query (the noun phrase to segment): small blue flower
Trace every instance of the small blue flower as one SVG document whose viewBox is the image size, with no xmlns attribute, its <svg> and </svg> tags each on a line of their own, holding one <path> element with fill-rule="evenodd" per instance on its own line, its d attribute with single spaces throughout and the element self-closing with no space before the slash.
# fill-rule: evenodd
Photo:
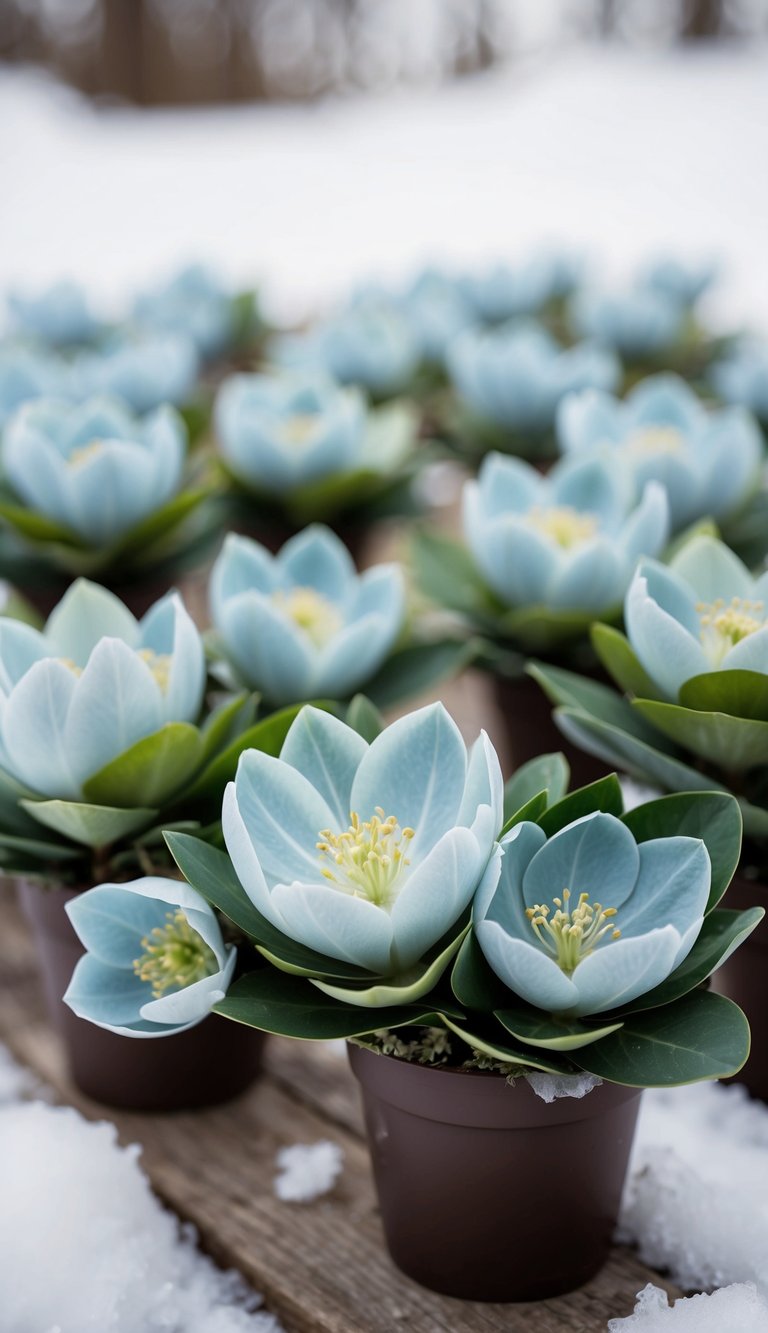
<svg viewBox="0 0 768 1333">
<path fill-rule="evenodd" d="M 596 812 L 576 820 L 548 839 L 539 825 L 522 821 L 502 841 L 501 873 L 497 884 L 482 887 L 473 906 L 477 940 L 491 968 L 509 988 L 535 1007 L 560 1016 L 591 1016 L 628 1004 L 661 983 L 685 960 L 700 932 L 710 889 L 711 863 L 703 841 L 682 835 L 637 842 L 625 824 L 610 814 Z"/>
<path fill-rule="evenodd" d="M 374 298 L 359 300 L 306 333 L 284 337 L 275 346 L 276 361 L 284 367 L 301 371 L 322 373 L 344 384 L 359 386 L 378 398 L 392 396 L 404 390 L 412 379 L 420 359 L 419 345 L 406 317 L 391 301 Z"/>
<path fill-rule="evenodd" d="M 283 933 L 329 957 L 356 964 L 386 978 L 406 975 L 461 917 L 485 875 L 495 884 L 500 868 L 493 850 L 502 819 L 503 790 L 498 758 L 483 734 L 468 753 L 457 727 L 441 704 L 432 704 L 392 723 L 369 746 L 356 732 L 329 714 L 305 706 L 290 729 L 279 759 L 251 749 L 241 756 L 235 781 L 226 788 L 221 819 L 226 846 L 243 889 L 260 912 Z"/>
<path fill-rule="evenodd" d="M 222 639 L 223 650 L 244 682 L 277 705 L 312 698 L 347 698 L 371 678 L 386 658 L 401 630 L 404 618 L 404 588 L 400 568 L 383 564 L 358 575 L 346 547 L 329 529 L 314 525 L 287 542 L 275 558 L 253 540 L 229 534 L 213 570 L 210 587 L 212 620 Z"/>
<path fill-rule="evenodd" d="M 550 253 L 542 252 L 515 266 L 499 263 L 482 272 L 465 274 L 459 281 L 459 288 L 478 319 L 494 323 L 540 312 L 550 301 L 561 298 L 571 292 L 581 277 L 584 262 L 579 256 L 556 251 Z"/>
<path fill-rule="evenodd" d="M 46 395 L 57 394 L 65 391 L 66 371 L 64 365 L 45 353 L 34 349 L 10 342 L 0 344 L 0 427 L 25 403 Z"/>
<path fill-rule="evenodd" d="M 714 258 L 692 259 L 670 254 L 660 254 L 651 258 L 640 268 L 637 279 L 638 285 L 660 293 L 685 307 L 691 307 L 713 283 L 717 275 L 719 266 Z"/>
<path fill-rule="evenodd" d="M 579 335 L 590 338 L 628 358 L 643 357 L 665 352 L 680 340 L 685 321 L 685 307 L 679 300 L 662 291 L 646 285 L 637 284 L 622 291 L 612 290 L 603 292 L 587 289 L 577 294 L 571 304 L 571 316 L 574 328 Z"/>
<path fill-rule="evenodd" d="M 625 618 L 627 634 L 635 654 L 660 691 L 675 702 L 681 686 L 690 678 L 707 672 L 738 669 L 768 674 L 768 572 L 756 579 L 729 548 L 714 539 L 700 536 L 687 543 L 666 568 L 652 560 L 641 560 L 626 597 Z"/>
<path fill-rule="evenodd" d="M 745 407 L 753 411 L 763 423 L 768 423 L 768 341 L 753 339 L 742 341 L 722 360 L 713 367 L 710 373 L 712 385 L 721 398 L 727 402 Z"/>
<path fill-rule="evenodd" d="M 64 999 L 76 1015 L 119 1035 L 141 1038 L 169 1036 L 193 1027 L 204 1020 L 229 989 L 236 962 L 236 949 L 224 943 L 217 917 L 202 897 L 186 883 L 153 876 L 122 884 L 105 882 L 69 901 L 66 909 L 77 935 L 87 951 L 76 966 Z"/>
<path fill-rule="evenodd" d="M 618 609 L 640 554 L 657 554 L 667 542 L 668 514 L 663 488 L 650 482 L 636 509 L 620 472 L 598 459 L 559 462 L 546 478 L 524 461 L 490 453 L 480 468 L 478 479 L 465 484 L 463 499 L 464 534 L 473 556 L 488 584 L 506 605 L 517 608 L 540 606 L 601 614 Z"/>
<path fill-rule="evenodd" d="M 435 269 L 426 269 L 415 278 L 400 298 L 399 305 L 406 317 L 418 343 L 423 360 L 438 365 L 443 363 L 448 346 L 453 339 L 473 322 L 472 310 L 457 281 Z"/>
<path fill-rule="evenodd" d="M 563 351 L 541 327 L 534 324 L 512 325 L 495 330 L 467 330 L 452 343 L 448 353 L 449 372 L 459 395 L 475 415 L 503 427 L 519 431 L 545 432 L 552 426 L 558 403 L 565 394 L 579 388 L 593 387 L 608 390 L 615 388 L 619 378 L 619 366 L 612 354 L 584 343 Z"/>
<path fill-rule="evenodd" d="M 192 338 L 175 333 L 148 332 L 116 336 L 97 350 L 81 353 L 72 364 L 73 394 L 79 399 L 98 394 L 119 395 L 136 413 L 146 413 L 166 402 L 181 405 L 188 401 L 193 391 L 198 371 L 198 358 Z"/>
<path fill-rule="evenodd" d="M 216 275 L 203 265 L 195 264 L 182 269 L 167 282 L 139 294 L 134 304 L 133 317 L 139 325 L 159 331 L 191 338 L 202 358 L 209 359 L 222 353 L 231 342 L 234 328 L 232 295 Z"/>
<path fill-rule="evenodd" d="M 100 332 L 102 325 L 92 312 L 86 294 L 80 285 L 72 281 L 59 281 L 35 296 L 14 292 L 8 296 L 8 309 L 15 331 L 22 335 L 53 345 L 64 345 L 88 342 Z"/>
<path fill-rule="evenodd" d="M 747 413 L 738 409 L 708 412 L 692 390 L 677 376 L 664 374 L 643 379 L 624 401 L 591 390 L 565 399 L 558 410 L 557 428 L 561 446 L 567 454 L 583 456 L 600 451 L 622 461 L 634 478 L 639 491 L 650 479 L 662 483 L 667 491 L 673 531 L 707 515 L 720 520 L 739 508 L 757 484 L 762 455 L 761 433 Z"/>
<path fill-rule="evenodd" d="M 0 766 L 33 791 L 51 798 L 80 801 L 84 782 L 138 741 L 156 732 L 168 721 L 196 722 L 202 705 L 206 676 L 204 652 L 200 636 L 177 593 L 168 593 L 138 622 L 117 597 L 99 586 L 81 579 L 72 585 L 49 618 L 43 631 L 7 617 L 0 618 Z"/>
<path fill-rule="evenodd" d="M 161 507 L 180 487 L 186 447 L 185 426 L 172 408 L 161 408 L 143 421 L 136 420 L 118 401 L 95 397 L 76 407 L 47 397 L 21 407 L 7 426 L 2 443 L 2 464 L 9 483 L 29 508 L 68 527 L 94 547 L 111 544 L 144 517 Z"/>
</svg>

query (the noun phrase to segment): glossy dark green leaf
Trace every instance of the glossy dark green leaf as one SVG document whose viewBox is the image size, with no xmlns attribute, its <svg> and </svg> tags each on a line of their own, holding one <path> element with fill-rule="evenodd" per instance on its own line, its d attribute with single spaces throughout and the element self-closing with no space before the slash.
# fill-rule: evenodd
<svg viewBox="0 0 768 1333">
<path fill-rule="evenodd" d="M 675 791 L 706 790 L 723 791 L 722 785 L 685 762 L 664 737 L 658 736 L 658 744 L 651 743 L 618 726 L 614 726 L 590 715 L 582 709 L 561 707 L 555 710 L 554 720 L 565 737 L 576 745 L 642 782 Z"/>
<path fill-rule="evenodd" d="M 679 745 L 728 772 L 740 772 L 765 762 L 768 755 L 768 721 L 743 718 L 720 712 L 702 712 L 674 704 L 636 698 L 631 705 L 648 722 Z"/>
<path fill-rule="evenodd" d="M 21 536 L 27 540 L 39 544 L 52 542 L 82 550 L 87 552 L 89 546 L 75 531 L 62 524 L 20 504 L 0 501 L 0 519 L 6 522 Z"/>
<path fill-rule="evenodd" d="M 200 729 L 203 740 L 203 761 L 207 762 L 245 730 L 253 725 L 257 706 L 258 696 L 247 691 L 242 691 L 221 701 L 213 708 Z"/>
<path fill-rule="evenodd" d="M 672 794 L 640 805 L 625 815 L 623 821 L 632 832 L 638 842 L 644 842 L 654 838 L 674 836 L 685 836 L 702 839 L 707 847 L 712 867 L 712 885 L 707 910 L 711 910 L 723 896 L 734 874 L 739 861 L 741 850 L 742 818 L 737 802 L 726 792 L 690 792 Z"/>
<path fill-rule="evenodd" d="M 570 793 L 558 802 L 550 806 L 537 822 L 549 837 L 584 815 L 599 811 L 618 816 L 623 814 L 623 798 L 620 784 L 615 774 L 610 774 L 588 785 Z"/>
<path fill-rule="evenodd" d="M 499 1062 L 556 1074 L 566 1074 L 578 1072 L 565 1053 L 555 1051 L 537 1050 L 523 1043 L 513 1044 L 506 1029 L 495 1019 L 472 1015 L 465 1020 L 458 1020 L 447 1013 L 444 1017 L 444 1024 L 474 1050 Z"/>
<path fill-rule="evenodd" d="M 567 1052 L 579 1049 L 605 1038 L 622 1027 L 622 1020 L 607 1020 L 601 1023 L 596 1020 L 590 1023 L 577 1019 L 559 1019 L 529 1006 L 516 1005 L 495 1011 L 495 1017 L 514 1038 L 526 1046 L 531 1046 L 547 1051 Z"/>
<path fill-rule="evenodd" d="M 474 931 L 470 931 L 462 943 L 451 973 L 451 987 L 459 1003 L 467 1009 L 487 1014 L 508 1004 L 512 994 L 490 967 L 481 950 Z"/>
<path fill-rule="evenodd" d="M 768 674 L 744 670 L 719 670 L 705 673 L 691 678 L 683 684 L 679 692 L 679 702 L 684 708 L 704 712 L 720 712 L 736 717 L 768 722 Z M 764 762 L 768 763 L 768 753 Z"/>
<path fill-rule="evenodd" d="M 357 694 L 351 701 L 347 709 L 346 718 L 346 723 L 370 744 L 383 731 L 385 723 L 384 719 L 379 711 L 369 698 L 362 694 Z"/>
<path fill-rule="evenodd" d="M 414 533 L 410 548 L 410 559 L 417 584 L 428 598 L 438 605 L 460 612 L 474 619 L 479 613 L 487 615 L 500 609 L 484 582 L 467 549 L 457 541 L 434 531 L 423 529 Z"/>
<path fill-rule="evenodd" d="M 504 817 L 507 821 L 535 796 L 542 792 L 546 794 L 548 804 L 554 804 L 563 798 L 567 791 L 570 774 L 569 766 L 563 754 L 558 752 L 540 755 L 521 766 L 504 785 Z"/>
<path fill-rule="evenodd" d="M 197 777 L 191 786 L 184 794 L 184 802 L 193 804 L 201 800 L 215 802 L 221 799 L 227 783 L 234 778 L 240 756 L 246 749 L 257 749 L 274 756 L 279 754 L 290 726 L 303 705 L 294 705 L 269 715 L 244 731 L 219 752 Z"/>
<path fill-rule="evenodd" d="M 365 694 L 377 708 L 387 708 L 405 699 L 422 693 L 440 681 L 455 676 L 470 665 L 475 655 L 475 641 L 450 639 L 438 642 L 411 644 L 393 653 L 375 676 L 365 684 Z"/>
<path fill-rule="evenodd" d="M 39 823 L 81 844 L 94 848 L 106 847 L 147 826 L 157 815 L 157 810 L 146 808 L 120 808 L 61 800 L 23 800 L 22 805 Z"/>
</svg>

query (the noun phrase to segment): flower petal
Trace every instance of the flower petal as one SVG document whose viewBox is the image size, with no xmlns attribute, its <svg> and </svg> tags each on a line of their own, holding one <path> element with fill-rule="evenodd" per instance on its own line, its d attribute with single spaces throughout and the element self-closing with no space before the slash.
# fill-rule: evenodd
<svg viewBox="0 0 768 1333">
<path fill-rule="evenodd" d="M 81 577 L 72 584 L 49 617 L 44 631 L 50 654 L 70 659 L 80 667 L 84 667 L 97 643 L 105 636 L 123 640 L 130 647 L 135 647 L 139 638 L 138 622 L 121 600 L 108 590 Z"/>
<path fill-rule="evenodd" d="M 49 648 L 44 636 L 31 626 L 3 615 L 0 619 L 0 689 L 8 694 L 35 662 L 49 656 Z"/>
<path fill-rule="evenodd" d="M 226 964 L 223 969 L 188 986 L 155 999 L 151 999 L 142 1005 L 140 1011 L 141 1018 L 148 1022 L 187 1027 L 203 1021 L 210 1013 L 214 1005 L 225 996 L 232 980 L 237 958 L 237 950 L 229 945 Z"/>
<path fill-rule="evenodd" d="M 278 567 L 285 576 L 289 585 L 312 588 L 333 603 L 343 602 L 356 575 L 355 565 L 346 546 L 332 530 L 319 524 L 313 524 L 285 543 L 277 558 Z"/>
<path fill-rule="evenodd" d="M 167 904 L 156 899 L 127 892 L 121 885 L 102 883 L 66 903 L 67 914 L 79 939 L 89 953 L 100 961 L 111 966 L 132 969 L 134 961 L 141 952 L 141 941 L 154 928 L 166 924 Z"/>
<path fill-rule="evenodd" d="M 595 1014 L 626 1004 L 660 984 L 672 971 L 681 942 L 680 935 L 673 925 L 667 925 L 636 937 L 609 941 L 583 960 L 573 973 L 573 983 L 579 995 L 573 1012 L 580 1016 Z"/>
<path fill-rule="evenodd" d="M 312 677 L 317 651 L 311 641 L 280 608 L 255 590 L 234 596 L 225 604 L 218 624 L 227 650 L 243 678 L 250 687 L 263 691 L 271 703 L 277 705 L 300 701 L 311 697 L 313 692 Z"/>
<path fill-rule="evenodd" d="M 9 695 L 2 716 L 3 745 L 14 775 L 34 790 L 49 797 L 71 799 L 81 796 L 79 772 L 75 755 L 67 736 L 68 717 L 79 681 L 71 670 L 56 659 L 47 658 L 34 664 Z"/>
<path fill-rule="evenodd" d="M 326 801 L 339 830 L 345 828 L 350 820 L 352 783 L 356 772 L 369 747 L 363 738 L 333 715 L 306 705 L 291 725 L 282 748 L 280 758 L 304 776 Z"/>
<path fill-rule="evenodd" d="M 257 855 L 268 885 L 299 880 L 312 882 L 320 876 L 321 864 L 316 845 L 321 831 L 334 825 L 333 815 L 327 803 L 306 778 L 281 760 L 257 750 L 246 750 L 240 758 L 235 781 L 237 806 Z"/>
<path fill-rule="evenodd" d="M 487 962 L 496 974 L 514 993 L 539 1008 L 552 1013 L 563 1013 L 572 1009 L 578 998 L 577 988 L 553 960 L 537 947 L 509 936 L 496 921 L 485 920 L 478 923 L 476 930 L 478 942 Z"/>
<path fill-rule="evenodd" d="M 553 835 L 531 860 L 523 879 L 523 895 L 526 907 L 542 904 L 551 906 L 555 896 L 562 896 L 564 888 L 569 889 L 574 906 L 582 892 L 588 893 L 592 902 L 597 898 L 606 906 L 620 907 L 629 897 L 635 885 L 640 863 L 637 843 L 629 830 L 619 819 L 607 813 L 596 812 L 580 818 Z"/>
<path fill-rule="evenodd" d="M 76 685 L 66 721 L 65 740 L 71 755 L 71 764 L 81 783 L 139 740 L 157 731 L 164 721 L 161 692 L 147 665 L 121 640 L 106 638 L 97 645 Z"/>
<path fill-rule="evenodd" d="M 392 938 L 392 923 L 387 912 L 365 900 L 321 884 L 295 882 L 278 884 L 271 891 L 275 904 L 285 922 L 285 930 L 293 939 L 329 957 L 356 964 L 380 975 L 389 975 Z"/>
<path fill-rule="evenodd" d="M 488 849 L 481 848 L 471 832 L 463 827 L 448 830 L 407 878 L 392 909 L 391 916 L 397 969 L 407 969 L 419 960 L 457 920 L 471 901 L 488 858 Z"/>
<path fill-rule="evenodd" d="M 641 563 L 628 591 L 625 603 L 625 619 L 629 640 L 642 665 L 653 680 L 672 700 L 676 700 L 681 685 L 687 680 L 710 669 L 710 665 L 699 640 L 699 624 L 692 598 L 673 573 L 649 561 Z"/>
<path fill-rule="evenodd" d="M 640 868 L 634 890 L 623 906 L 616 924 L 621 930 L 622 939 L 650 931 L 657 924 L 674 925 L 681 937 L 695 921 L 701 923 L 706 908 L 711 882 L 711 862 L 705 845 L 701 840 L 684 836 L 670 836 L 639 843 Z"/>
<path fill-rule="evenodd" d="M 753 592 L 753 580 L 749 570 L 735 554 L 721 542 L 707 536 L 697 536 L 685 544 L 673 560 L 670 567 L 677 579 L 688 584 L 697 600 L 709 603 L 721 598 L 728 602 L 735 596 L 749 599 Z M 665 609 L 675 613 L 671 605 L 666 605 Z"/>
</svg>

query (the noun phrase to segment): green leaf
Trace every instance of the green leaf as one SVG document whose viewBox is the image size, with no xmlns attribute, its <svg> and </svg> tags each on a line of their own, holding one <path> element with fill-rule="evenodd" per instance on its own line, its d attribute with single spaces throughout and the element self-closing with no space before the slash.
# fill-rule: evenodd
<svg viewBox="0 0 768 1333">
<path fill-rule="evenodd" d="M 505 637 L 513 640 L 529 653 L 546 653 L 555 651 L 563 645 L 586 637 L 594 620 L 593 613 L 554 608 L 544 605 L 505 610 L 498 622 L 498 632 Z"/>
<path fill-rule="evenodd" d="M 659 737 L 657 745 L 642 739 L 628 731 L 591 716 L 581 709 L 557 708 L 554 714 L 555 722 L 567 739 L 587 752 L 613 764 L 638 780 L 675 791 L 705 790 L 716 791 L 726 790 L 721 784 L 679 759 L 664 737 Z"/>
<path fill-rule="evenodd" d="M 623 1014 L 658 1008 L 670 1004 L 706 981 L 753 931 L 765 915 L 764 909 L 757 906 L 743 911 L 717 908 L 706 917 L 698 938 L 686 959 L 664 982 L 638 998 L 618 1012 Z"/>
<path fill-rule="evenodd" d="M 615 774 L 610 774 L 569 794 L 549 808 L 538 821 L 548 838 L 584 815 L 599 811 L 620 817 L 623 812 L 623 798 L 620 784 Z"/>
<path fill-rule="evenodd" d="M 640 663 L 625 635 L 615 627 L 598 622 L 592 626 L 591 641 L 602 664 L 621 689 L 628 694 L 652 699 L 661 697 L 655 685 Z"/>
<path fill-rule="evenodd" d="M 164 540 L 180 526 L 203 502 L 209 493 L 208 487 L 183 491 L 130 529 L 128 533 L 110 548 L 108 557 L 110 563 L 137 555 L 142 556 L 156 543 Z"/>
<path fill-rule="evenodd" d="M 509 1033 L 524 1045 L 564 1052 L 583 1048 L 619 1030 L 622 1026 L 621 1020 L 601 1026 L 591 1025 L 578 1019 L 559 1019 L 532 1007 L 516 1007 L 495 1010 L 495 1017 Z"/>
<path fill-rule="evenodd" d="M 695 990 L 667 1007 L 634 1014 L 627 1018 L 621 1030 L 580 1051 L 575 1058 L 582 1069 L 610 1082 L 636 1087 L 667 1087 L 726 1077 L 736 1074 L 748 1058 L 750 1041 L 748 1022 L 742 1012 L 733 1002 L 714 992 Z"/>
<path fill-rule="evenodd" d="M 500 839 L 507 835 L 510 831 L 520 823 L 525 821 L 538 822 L 548 807 L 548 795 L 546 791 L 541 791 L 535 795 L 527 802 L 513 813 L 505 822 L 499 835 Z"/>
<path fill-rule="evenodd" d="M 341 985 L 316 978 L 313 983 L 325 994 L 342 1002 L 348 1002 L 363 1007 L 382 1007 L 405 1004 L 420 1000 L 434 989 L 465 937 L 469 926 L 467 925 L 447 943 L 441 942 L 439 949 L 433 949 L 425 960 L 400 977 L 394 977 L 369 985 Z"/>
<path fill-rule="evenodd" d="M 743 819 L 745 836 L 759 840 L 768 838 L 768 809 L 754 805 L 743 798 L 739 798 L 739 804 Z"/>
<path fill-rule="evenodd" d="M 21 537 L 38 544 L 54 542 L 84 550 L 88 550 L 88 544 L 72 529 L 22 505 L 0 501 L 0 519 L 6 520 Z"/>
<path fill-rule="evenodd" d="M 736 800 L 730 794 L 715 792 L 694 792 L 668 795 L 642 804 L 623 816 L 623 821 L 630 830 L 638 843 L 661 837 L 685 836 L 704 840 L 712 866 L 712 879 L 707 911 L 711 910 L 723 896 L 737 868 L 741 851 L 742 817 Z"/>
<path fill-rule="evenodd" d="M 720 766 L 727 772 L 739 772 L 765 762 L 768 754 L 768 722 L 732 716 L 726 713 L 695 711 L 675 704 L 643 699 L 634 699 L 632 707 L 663 733 L 679 744 L 702 758 Z"/>
<path fill-rule="evenodd" d="M 78 859 L 84 855 L 81 849 L 49 840 L 29 838 L 0 833 L 0 848 L 7 850 L 9 856 L 3 856 L 0 850 L 0 859 L 7 864 L 14 854 L 19 853 L 24 857 L 48 863 Z"/>
<path fill-rule="evenodd" d="M 404 699 L 424 692 L 438 681 L 457 675 L 470 665 L 475 655 L 474 641 L 452 639 L 434 643 L 412 644 L 393 653 L 374 677 L 365 684 L 365 695 L 379 708 L 388 708 Z"/>
<path fill-rule="evenodd" d="M 508 820 L 514 815 L 535 796 L 542 792 L 546 794 L 548 804 L 554 804 L 561 800 L 567 792 L 570 773 L 567 761 L 562 753 L 556 752 L 538 756 L 522 765 L 505 784 L 504 793 L 504 820 Z"/>
<path fill-rule="evenodd" d="M 379 1008 L 374 1010 L 341 1003 L 324 995 L 308 980 L 267 968 L 248 974 L 236 981 L 225 998 L 216 1005 L 214 1011 L 230 1019 L 275 1034 L 308 1040 L 327 1040 L 363 1035 L 379 1029 L 424 1023 L 434 1016 L 434 1010 L 426 1003 Z"/>
<path fill-rule="evenodd" d="M 38 799 L 34 791 L 24 786 L 0 767 L 0 828 L 12 835 L 22 836 L 27 834 L 33 838 L 40 838 L 40 827 L 38 822 L 28 814 L 23 805 L 25 799 L 34 801 Z"/>
<path fill-rule="evenodd" d="M 458 542 L 439 533 L 423 528 L 413 534 L 409 555 L 417 584 L 426 596 L 438 605 L 460 612 L 474 619 L 479 615 L 491 616 L 501 609 L 491 594 L 467 549 Z"/>
<path fill-rule="evenodd" d="M 216 802 L 220 801 L 227 783 L 234 778 L 240 756 L 246 749 L 256 749 L 273 756 L 278 756 L 290 726 L 303 705 L 293 705 L 270 715 L 248 728 L 227 745 L 198 775 L 192 785 L 184 794 L 184 805 L 199 801 Z"/>
<path fill-rule="evenodd" d="M 525 670 L 537 681 L 554 704 L 578 709 L 602 721 L 652 743 L 659 738 L 656 732 L 636 715 L 628 701 L 611 688 L 570 671 L 531 660 Z"/>
<path fill-rule="evenodd" d="M 451 973 L 451 987 L 459 1003 L 467 1009 L 488 1014 L 509 1004 L 511 993 L 489 966 L 481 949 L 474 931 L 470 931 L 463 941 Z"/>
<path fill-rule="evenodd" d="M 385 724 L 384 719 L 379 711 L 371 701 L 364 694 L 356 694 L 347 708 L 346 723 L 362 737 L 369 745 L 383 731 Z"/>
<path fill-rule="evenodd" d="M 365 982 L 380 980 L 362 968 L 331 959 L 298 943 L 282 933 L 258 911 L 246 894 L 235 873 L 228 855 L 199 838 L 181 833 L 167 832 L 165 839 L 172 856 L 184 876 L 197 891 L 255 943 L 268 959 L 277 967 L 301 976 L 325 976 Z"/>
<path fill-rule="evenodd" d="M 742 718 L 768 722 L 768 674 L 744 670 L 722 670 L 709 672 L 691 678 L 683 684 L 679 692 L 679 702 L 684 708 L 704 712 L 719 712 Z"/>
<path fill-rule="evenodd" d="M 206 762 L 211 759 L 226 745 L 253 724 L 256 713 L 258 695 L 244 691 L 224 699 L 213 708 L 200 729 L 204 744 L 202 759 Z"/>
<path fill-rule="evenodd" d="M 21 803 L 39 823 L 81 844 L 94 848 L 106 847 L 146 826 L 157 814 L 157 810 L 145 808 L 132 808 L 128 809 L 61 800 L 25 800 Z"/>
<path fill-rule="evenodd" d="M 515 1047 L 510 1044 L 506 1030 L 496 1022 L 483 1022 L 474 1017 L 462 1022 L 447 1014 L 443 1016 L 444 1024 L 474 1050 L 500 1062 L 556 1074 L 577 1072 L 567 1058 L 557 1052 L 536 1052 L 522 1044 Z"/>
<path fill-rule="evenodd" d="M 84 798 L 96 804 L 128 807 L 150 804 L 156 807 L 163 805 L 186 783 L 201 763 L 204 747 L 202 738 L 197 728 L 188 723 L 169 722 L 154 733 L 136 743 L 88 779 L 83 785 Z"/>
</svg>

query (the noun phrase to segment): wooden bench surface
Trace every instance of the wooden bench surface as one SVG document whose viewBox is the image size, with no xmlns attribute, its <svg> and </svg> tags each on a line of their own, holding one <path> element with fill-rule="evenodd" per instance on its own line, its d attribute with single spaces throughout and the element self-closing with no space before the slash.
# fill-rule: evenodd
<svg viewBox="0 0 768 1333">
<path fill-rule="evenodd" d="M 604 1333 L 608 1318 L 631 1313 L 634 1295 L 650 1280 L 678 1294 L 627 1250 L 617 1247 L 600 1275 L 585 1288 L 560 1299 L 535 1304 L 499 1305 L 460 1302 L 425 1291 L 398 1272 L 387 1258 L 361 1128 L 356 1088 L 344 1057 L 335 1049 L 271 1038 L 265 1076 L 247 1095 L 222 1108 L 191 1114 L 155 1116 L 113 1112 L 81 1096 L 68 1080 L 60 1048 L 44 1020 L 31 944 L 7 885 L 0 894 L 0 1039 L 65 1101 L 90 1118 L 113 1120 L 122 1142 L 143 1144 L 143 1164 L 159 1196 L 199 1230 L 203 1246 L 224 1266 L 240 1269 L 291 1333 L 502 1333 Z M 344 1149 L 344 1170 L 332 1194 L 308 1205 L 282 1203 L 274 1196 L 275 1154 L 282 1145 L 332 1139 Z"/>
</svg>

